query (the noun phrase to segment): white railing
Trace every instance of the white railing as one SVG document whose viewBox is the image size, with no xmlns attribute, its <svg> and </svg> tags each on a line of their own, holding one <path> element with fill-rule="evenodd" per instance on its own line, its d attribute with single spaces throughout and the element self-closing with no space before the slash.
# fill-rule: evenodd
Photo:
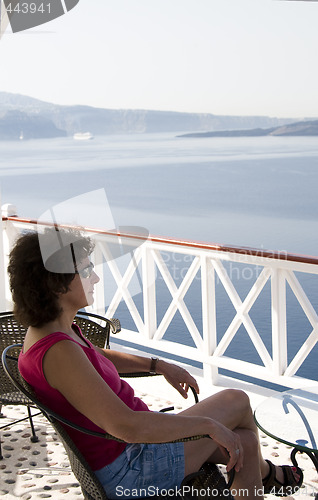
<svg viewBox="0 0 318 500">
<path fill-rule="evenodd" d="M 92 258 L 101 278 L 97 286 L 94 310 L 109 317 L 114 317 L 123 300 L 136 327 L 123 330 L 118 336 L 122 341 L 133 342 L 145 350 L 150 348 L 198 362 L 203 363 L 204 376 L 216 383 L 222 382 L 219 373 L 220 368 L 289 387 L 306 386 L 313 381 L 295 375 L 318 342 L 318 314 L 301 285 L 298 273 L 312 275 L 314 280 L 318 273 L 318 257 L 308 257 L 276 252 L 262 251 L 246 248 L 229 247 L 153 237 L 144 238 L 129 234 L 117 234 L 86 228 L 87 232 L 94 238 L 96 245 Z M 36 222 L 15 217 L 5 216 L 2 221 L 0 249 L 2 279 L 0 297 L 2 309 L 11 309 L 11 302 L 5 270 L 10 247 L 20 231 L 36 227 Z M 287 317 L 286 291 L 287 283 L 311 324 L 311 331 L 292 359 L 288 359 Z M 236 336 L 241 325 L 243 325 L 260 359 L 260 364 L 231 357 L 225 352 Z M 270 289 L 270 306 L 267 320 L 271 326 L 271 339 L 263 339 L 250 314 L 251 309 L 266 286 Z M 216 289 L 221 284 L 235 310 L 234 317 L 225 331 L 218 331 Z M 192 346 L 166 339 L 165 335 L 177 312 L 181 315 L 192 340 Z M 202 311 L 199 322 L 185 301 L 185 295 L 194 283 L 200 297 Z M 243 266 L 240 272 L 249 275 L 252 284 L 244 300 L 240 298 L 239 281 L 233 272 L 234 266 Z M 164 285 L 169 292 L 170 302 L 164 311 L 157 288 Z M 124 257 L 114 259 L 111 254 L 114 244 L 122 246 Z M 176 263 L 181 263 L 181 269 L 176 273 Z M 124 246 L 129 244 L 131 252 Z"/>
</svg>

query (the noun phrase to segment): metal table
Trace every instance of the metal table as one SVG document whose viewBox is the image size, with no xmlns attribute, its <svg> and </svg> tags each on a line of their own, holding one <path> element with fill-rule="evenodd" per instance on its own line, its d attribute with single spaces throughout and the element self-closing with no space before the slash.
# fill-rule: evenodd
<svg viewBox="0 0 318 500">
<path fill-rule="evenodd" d="M 255 422 L 260 429 L 266 434 L 278 441 L 286 444 L 292 447 L 291 459 L 294 466 L 298 466 L 296 458 L 296 452 L 305 453 L 309 456 L 318 471 L 318 387 L 289 390 L 277 394 L 264 400 L 256 409 L 254 413 Z"/>
</svg>

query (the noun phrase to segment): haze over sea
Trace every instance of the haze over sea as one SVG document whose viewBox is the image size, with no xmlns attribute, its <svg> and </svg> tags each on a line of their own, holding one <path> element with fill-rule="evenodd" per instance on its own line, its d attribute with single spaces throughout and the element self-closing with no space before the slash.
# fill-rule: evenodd
<svg viewBox="0 0 318 500">
<path fill-rule="evenodd" d="M 51 206 L 80 194 L 104 187 L 116 225 L 134 225 L 146 227 L 151 234 L 211 242 L 277 250 L 318 256 L 318 137 L 205 138 L 178 138 L 171 134 L 138 135 L 96 137 L 91 141 L 76 141 L 71 138 L 0 143 L 1 204 L 10 203 L 17 205 L 18 215 L 28 218 L 37 218 Z M 313 328 L 290 296 L 291 317 L 288 326 L 290 356 L 294 355 Z M 262 338 L 270 336 L 267 311 L 268 296 L 253 305 L 252 320 L 263 329 Z M 318 312 L 318 278 L 297 275 Z M 318 379 L 317 360 L 317 345 L 298 374 L 306 377 Z M 243 358 L 250 359 L 251 351 L 244 330 L 229 349 L 239 349 Z M 186 327 L 177 320 L 170 338 L 180 339 Z M 231 307 L 231 316 L 218 317 L 218 328 L 221 333 L 234 317 Z M 252 279 L 240 281 L 242 297 L 246 295 L 255 280 L 254 275 Z M 192 308 L 196 307 L 195 289 L 189 294 Z M 197 302 L 197 315 L 201 314 Z"/>
</svg>

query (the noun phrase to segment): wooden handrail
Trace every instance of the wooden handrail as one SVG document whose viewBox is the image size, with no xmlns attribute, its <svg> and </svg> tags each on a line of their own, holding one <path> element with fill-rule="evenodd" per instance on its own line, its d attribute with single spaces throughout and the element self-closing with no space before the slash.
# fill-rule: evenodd
<svg viewBox="0 0 318 500">
<path fill-rule="evenodd" d="M 87 232 L 132 239 L 145 241 L 149 240 L 153 242 L 171 245 L 177 245 L 183 247 L 189 247 L 201 250 L 210 250 L 222 252 L 227 252 L 242 255 L 295 262 L 318 265 L 318 256 L 313 256 L 300 254 L 290 253 L 283 251 L 276 251 L 259 249 L 251 247 L 244 247 L 188 240 L 157 236 L 152 235 L 146 236 L 138 234 L 120 232 L 115 229 L 113 230 L 105 230 L 97 228 L 92 228 L 84 227 L 83 230 Z M 30 224 L 52 226 L 53 228 L 55 224 L 40 221 L 33 219 L 22 218 L 14 216 L 7 217 L 2 217 L 2 221 L 10 221 Z M 59 227 L 70 228 L 75 227 L 68 224 L 59 224 Z"/>
</svg>

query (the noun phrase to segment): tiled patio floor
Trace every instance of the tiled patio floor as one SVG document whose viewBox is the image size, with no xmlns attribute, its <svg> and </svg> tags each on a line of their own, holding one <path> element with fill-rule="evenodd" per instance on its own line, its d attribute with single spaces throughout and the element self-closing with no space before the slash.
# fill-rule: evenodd
<svg viewBox="0 0 318 500">
<path fill-rule="evenodd" d="M 2 447 L 4 458 L 0 463 L 0 498 L 4 500 L 28 499 L 79 500 L 83 498 L 80 488 L 71 470 L 63 447 L 52 428 L 44 417 L 39 416 L 34 419 L 39 439 L 38 443 L 30 443 L 30 429 L 27 421 L 13 426 L 2 433 Z M 318 477 L 311 461 L 307 456 L 298 454 L 298 463 L 304 470 L 305 479 L 304 486 L 294 498 L 300 497 L 301 500 L 312 500 L 318 490 Z M 158 381 L 154 385 L 154 391 L 150 391 L 148 382 L 138 381 L 136 391 L 137 395 L 143 398 L 151 408 L 156 409 L 171 405 L 172 401 L 163 396 L 166 392 Z M 264 456 L 270 459 L 275 463 L 290 463 L 289 457 L 291 449 L 262 434 L 261 441 Z M 0 427 L 8 421 L 20 418 L 26 414 L 24 407 L 3 407 L 3 411 L 7 418 L 0 420 Z M 173 392 L 174 403 L 176 412 L 190 404 Z M 272 499 L 276 498 L 267 496 Z"/>
</svg>

